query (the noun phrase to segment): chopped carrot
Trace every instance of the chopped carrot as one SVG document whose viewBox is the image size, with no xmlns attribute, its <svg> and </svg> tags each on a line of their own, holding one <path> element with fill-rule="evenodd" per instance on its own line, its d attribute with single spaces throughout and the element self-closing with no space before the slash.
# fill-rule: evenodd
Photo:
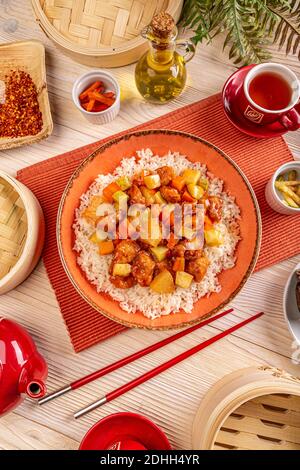
<svg viewBox="0 0 300 470">
<path fill-rule="evenodd" d="M 96 81 L 79 95 L 79 99 L 82 100 L 88 97 L 89 93 L 90 93 L 95 90 L 99 87 L 100 87 L 104 84 L 100 81 Z"/>
<path fill-rule="evenodd" d="M 89 112 L 92 112 L 95 104 L 95 100 L 92 99 L 88 102 L 86 110 Z"/>
<path fill-rule="evenodd" d="M 95 91 L 102 94 L 102 92 L 103 94 L 105 89 L 104 86 L 101 86 L 97 88 L 93 91 Z"/>
<path fill-rule="evenodd" d="M 80 103 L 83 104 L 84 103 L 88 103 L 89 102 L 89 98 L 87 95 L 85 98 L 80 100 Z"/>
<path fill-rule="evenodd" d="M 93 109 L 94 112 L 100 112 L 105 110 L 108 109 L 108 106 L 104 104 L 98 103 L 96 102 Z"/>
<path fill-rule="evenodd" d="M 81 105 L 86 111 L 88 106 L 88 105 L 90 101 L 86 102 L 82 102 Z"/>
<path fill-rule="evenodd" d="M 90 99 L 94 99 L 99 102 L 107 105 L 108 106 L 112 106 L 115 101 L 115 99 L 106 97 L 102 94 L 94 91 L 90 93 L 88 95 Z"/>
<path fill-rule="evenodd" d="M 112 240 L 107 240 L 109 241 L 103 241 L 99 243 L 99 251 L 100 255 L 106 255 L 111 254 L 114 250 L 114 245 Z"/>
<path fill-rule="evenodd" d="M 109 92 L 105 92 L 103 93 L 102 91 L 103 96 L 108 97 L 106 98 L 111 98 L 115 99 L 115 93 L 110 91 Z"/>
<path fill-rule="evenodd" d="M 113 182 L 110 184 L 105 188 L 104 187 L 103 194 L 104 198 L 109 202 L 113 202 L 113 197 L 112 197 L 114 193 L 120 190 L 120 187 L 114 182 Z"/>
<path fill-rule="evenodd" d="M 177 257 L 174 262 L 173 265 L 173 269 L 175 272 L 180 271 L 184 271 L 185 265 L 185 259 L 182 257 Z"/>
<path fill-rule="evenodd" d="M 174 211 L 170 213 L 169 218 L 170 222 L 170 226 L 173 227 L 175 222 L 175 220 Z"/>
<path fill-rule="evenodd" d="M 204 220 L 204 229 L 207 230 L 211 229 L 213 227 L 213 223 L 211 219 L 210 220 L 209 216 L 205 215 Z"/>
<path fill-rule="evenodd" d="M 185 179 L 181 176 L 177 176 L 173 178 L 171 182 L 171 185 L 180 192 L 182 191 L 185 185 Z"/>
<path fill-rule="evenodd" d="M 178 240 L 175 237 L 175 236 L 173 232 L 171 232 L 170 235 L 167 246 L 168 246 L 169 249 L 173 249 L 176 245 Z"/>
<path fill-rule="evenodd" d="M 183 201 L 192 203 L 196 202 L 196 199 L 193 198 L 188 192 L 189 191 L 184 191 L 183 196 L 182 194 L 182 199 Z"/>
</svg>

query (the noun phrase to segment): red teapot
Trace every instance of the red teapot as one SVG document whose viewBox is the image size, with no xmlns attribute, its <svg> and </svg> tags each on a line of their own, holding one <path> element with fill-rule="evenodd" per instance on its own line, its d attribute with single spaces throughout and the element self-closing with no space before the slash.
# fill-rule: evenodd
<svg viewBox="0 0 300 470">
<path fill-rule="evenodd" d="M 45 395 L 46 389 L 44 381 L 47 376 L 48 368 L 44 359 L 39 353 L 32 338 L 23 327 L 13 321 L 0 317 L 0 416 L 16 407 L 25 398 L 25 394 L 31 398 L 40 398 Z"/>
</svg>

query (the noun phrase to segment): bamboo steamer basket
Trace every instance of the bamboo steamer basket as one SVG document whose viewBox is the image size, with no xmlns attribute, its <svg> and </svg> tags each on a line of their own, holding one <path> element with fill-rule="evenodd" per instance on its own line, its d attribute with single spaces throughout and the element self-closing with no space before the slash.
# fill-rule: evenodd
<svg viewBox="0 0 300 470">
<path fill-rule="evenodd" d="M 15 287 L 27 278 L 36 265 L 40 257 L 43 246 L 45 233 L 45 226 L 42 210 L 38 201 L 30 190 L 24 185 L 12 177 L 0 170 L 0 294 L 4 294 Z"/>
<path fill-rule="evenodd" d="M 262 366 L 242 369 L 226 376 L 214 385 L 204 398 L 194 419 L 192 441 L 193 449 L 214 450 L 300 450 L 300 379 L 278 369 Z"/>
<path fill-rule="evenodd" d="M 31 77 L 37 88 L 39 105 L 43 120 L 43 126 L 41 131 L 36 135 L 12 138 L 0 137 L 0 150 L 8 149 L 25 145 L 29 145 L 37 142 L 49 136 L 53 130 L 53 126 L 47 89 L 45 59 L 45 50 L 43 45 L 39 41 L 33 40 L 28 41 L 19 41 L 11 43 L 0 44 L 0 80 L 4 80 L 6 74 L 13 70 L 22 70 L 28 73 Z"/>
<path fill-rule="evenodd" d="M 140 36 L 141 30 L 149 24 L 154 14 L 164 10 L 170 13 L 177 23 L 182 10 L 183 0 L 60 0 L 31 0 L 34 14 L 38 23 L 47 36 L 75 60 L 84 64 L 97 67 L 117 67 L 136 62 L 147 49 L 147 41 Z"/>
</svg>

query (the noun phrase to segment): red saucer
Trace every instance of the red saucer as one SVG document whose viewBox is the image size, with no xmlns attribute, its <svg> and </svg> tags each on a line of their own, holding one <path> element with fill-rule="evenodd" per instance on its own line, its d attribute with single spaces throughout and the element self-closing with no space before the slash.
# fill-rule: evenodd
<svg viewBox="0 0 300 470">
<path fill-rule="evenodd" d="M 238 70 L 229 77 L 224 86 L 222 93 L 224 110 L 227 117 L 234 126 L 242 132 L 253 137 L 262 138 L 268 138 L 280 136 L 288 132 L 286 128 L 282 126 L 279 121 L 268 125 L 263 126 L 253 123 L 246 119 L 237 106 L 237 101 L 235 98 L 240 89 L 243 85 L 244 79 L 248 71 L 255 65 L 249 65 Z"/>
<path fill-rule="evenodd" d="M 118 413 L 110 415 L 104 418 L 97 423 L 87 432 L 82 441 L 79 448 L 81 450 L 172 450 L 167 438 L 163 432 L 150 420 L 140 415 L 127 412 L 125 413 Z"/>
</svg>

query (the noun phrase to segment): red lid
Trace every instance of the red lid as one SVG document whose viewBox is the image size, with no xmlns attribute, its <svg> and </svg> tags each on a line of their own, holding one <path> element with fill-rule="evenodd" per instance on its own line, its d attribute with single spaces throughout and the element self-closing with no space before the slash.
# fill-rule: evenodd
<svg viewBox="0 0 300 470">
<path fill-rule="evenodd" d="M 118 413 L 107 416 L 94 425 L 86 434 L 83 439 L 80 446 L 79 450 L 107 450 L 111 449 L 122 450 L 170 450 L 171 447 L 167 438 L 163 432 L 151 421 L 145 417 L 132 413 L 127 412 L 123 413 Z"/>
</svg>

